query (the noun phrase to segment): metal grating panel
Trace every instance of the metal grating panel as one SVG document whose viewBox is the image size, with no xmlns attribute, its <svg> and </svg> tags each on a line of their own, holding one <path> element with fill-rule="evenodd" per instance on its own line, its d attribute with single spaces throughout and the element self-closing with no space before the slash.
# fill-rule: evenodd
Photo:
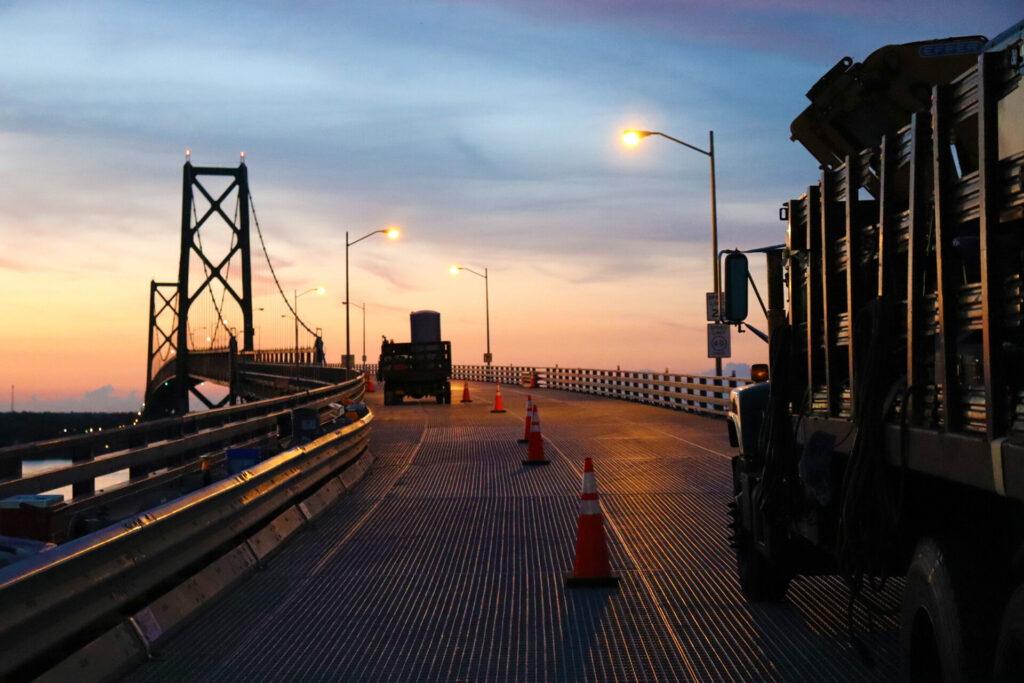
<svg viewBox="0 0 1024 683">
<path fill-rule="evenodd" d="M 370 447 L 377 458 L 363 481 L 281 551 L 267 567 L 200 617 L 129 678 L 134 681 L 193 680 L 497 681 L 734 680 L 890 680 L 896 676 L 896 642 L 892 617 L 875 617 L 870 631 L 865 610 L 855 609 L 855 624 L 876 663 L 870 667 L 859 658 L 846 635 L 846 592 L 838 578 L 797 580 L 786 603 L 756 606 L 743 601 L 736 582 L 733 556 L 726 543 L 726 503 L 732 491 L 724 422 L 613 400 L 539 393 L 549 466 L 527 470 L 519 465 L 526 448 L 515 443 L 523 427 L 517 412 L 491 416 L 486 402 L 460 406 L 416 404 L 379 410 Z M 565 590 L 562 575 L 572 564 L 582 458 L 594 457 L 613 567 L 623 575 L 619 589 Z M 893 584 L 878 598 L 882 609 L 892 611 L 900 592 Z M 503 387 L 507 404 L 516 406 L 526 393 Z"/>
</svg>

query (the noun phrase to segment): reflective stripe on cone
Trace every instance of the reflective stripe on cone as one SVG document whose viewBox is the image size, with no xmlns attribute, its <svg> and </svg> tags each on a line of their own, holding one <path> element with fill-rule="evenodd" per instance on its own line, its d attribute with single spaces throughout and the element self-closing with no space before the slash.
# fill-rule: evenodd
<svg viewBox="0 0 1024 683">
<path fill-rule="evenodd" d="M 542 436 L 537 404 L 533 403 L 530 430 L 527 458 L 521 462 L 525 465 L 542 465 L 549 464 L 550 461 L 545 458 L 544 449 L 543 436 Z"/>
<path fill-rule="evenodd" d="M 596 481 L 591 458 L 586 458 L 584 463 L 574 565 L 572 574 L 566 576 L 566 587 L 607 586 L 616 587 L 620 578 L 611 571 L 603 522 L 603 516 L 596 487 Z"/>
<path fill-rule="evenodd" d="M 494 409 L 491 410 L 492 413 L 503 413 L 507 411 L 503 407 L 500 385 L 500 383 L 496 383 L 496 392 Z"/>
<path fill-rule="evenodd" d="M 532 420 L 532 396 L 528 394 L 527 398 L 524 435 L 518 442 L 524 444 L 529 443 Z"/>
</svg>

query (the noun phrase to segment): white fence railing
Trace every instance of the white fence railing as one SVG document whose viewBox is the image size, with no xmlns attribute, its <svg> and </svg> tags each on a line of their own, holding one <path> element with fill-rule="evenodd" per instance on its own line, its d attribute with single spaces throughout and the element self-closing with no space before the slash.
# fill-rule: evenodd
<svg viewBox="0 0 1024 683">
<path fill-rule="evenodd" d="M 686 411 L 723 415 L 728 409 L 730 391 L 734 388 L 744 386 L 751 382 L 750 378 L 612 370 L 526 366 L 453 365 L 451 378 L 474 381 L 497 382 L 556 389 L 603 396 Z M 360 370 L 376 373 L 377 364 L 357 365 Z"/>
</svg>

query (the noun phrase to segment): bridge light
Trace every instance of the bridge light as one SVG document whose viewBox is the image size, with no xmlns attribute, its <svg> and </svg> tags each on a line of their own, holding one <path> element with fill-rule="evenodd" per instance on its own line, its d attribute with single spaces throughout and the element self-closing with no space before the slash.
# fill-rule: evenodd
<svg viewBox="0 0 1024 683">
<path fill-rule="evenodd" d="M 322 294 L 325 292 L 325 288 L 321 286 L 322 287 L 319 287 L 315 290 L 317 294 Z"/>
<path fill-rule="evenodd" d="M 396 227 L 392 227 L 388 229 L 386 234 L 388 238 L 394 240 L 398 238 L 400 234 L 400 232 Z"/>
<path fill-rule="evenodd" d="M 240 153 L 240 159 L 244 162 L 245 157 L 245 153 L 246 152 L 242 151 Z"/>
<path fill-rule="evenodd" d="M 449 271 L 452 275 L 456 275 L 458 274 L 460 269 L 458 265 L 453 265 L 449 270 Z"/>
<path fill-rule="evenodd" d="M 623 132 L 622 137 L 622 141 L 626 146 L 633 147 L 637 145 L 641 139 L 652 135 L 652 131 L 640 131 L 631 129 Z"/>
<path fill-rule="evenodd" d="M 186 161 L 190 161 L 191 151 L 190 149 L 186 149 L 186 153 L 185 151 L 186 157 Z"/>
</svg>

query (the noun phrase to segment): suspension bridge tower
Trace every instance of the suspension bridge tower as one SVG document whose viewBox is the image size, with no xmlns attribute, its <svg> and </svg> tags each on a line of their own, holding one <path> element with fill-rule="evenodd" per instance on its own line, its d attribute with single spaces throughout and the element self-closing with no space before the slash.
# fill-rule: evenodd
<svg viewBox="0 0 1024 683">
<path fill-rule="evenodd" d="M 245 156 L 237 168 L 193 166 L 189 160 L 184 164 L 178 282 L 151 282 L 146 394 L 144 416 L 148 418 L 188 413 L 189 395 L 194 395 L 210 408 L 236 402 L 234 361 L 240 340 L 242 353 L 253 351 L 254 329 L 250 245 L 250 197 Z M 204 378 L 229 386 L 228 394 L 218 403 L 209 400 L 199 388 Z M 210 348 L 199 348 L 195 343 L 190 316 L 199 306 L 209 335 L 200 335 L 200 347 L 205 339 Z M 228 326 L 229 308 L 231 318 L 242 322 L 241 330 Z M 225 339 L 223 347 L 213 348 L 218 339 Z M 219 180 L 227 186 L 214 189 Z"/>
</svg>

